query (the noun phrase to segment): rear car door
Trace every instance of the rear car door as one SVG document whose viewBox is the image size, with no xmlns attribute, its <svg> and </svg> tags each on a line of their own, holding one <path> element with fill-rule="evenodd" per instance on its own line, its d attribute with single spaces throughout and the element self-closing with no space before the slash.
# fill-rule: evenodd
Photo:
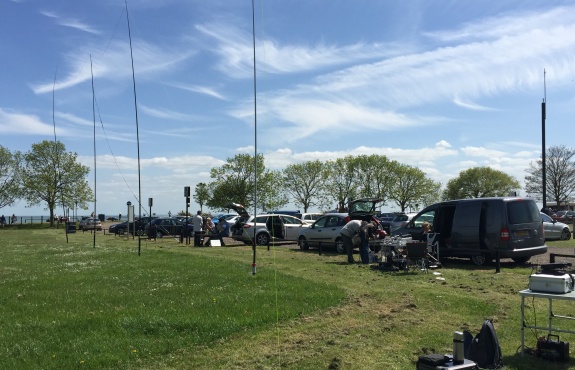
<svg viewBox="0 0 575 370">
<path fill-rule="evenodd" d="M 303 220 L 291 216 L 283 215 L 280 216 L 283 223 L 284 231 L 284 239 L 287 240 L 297 241 L 299 236 L 300 231 L 304 225 Z"/>
</svg>

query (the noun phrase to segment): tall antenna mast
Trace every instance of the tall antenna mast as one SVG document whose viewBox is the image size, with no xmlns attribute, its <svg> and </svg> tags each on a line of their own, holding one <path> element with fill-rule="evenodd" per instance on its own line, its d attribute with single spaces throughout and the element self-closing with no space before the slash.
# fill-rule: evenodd
<svg viewBox="0 0 575 370">
<path fill-rule="evenodd" d="M 141 212 L 142 208 L 141 201 L 142 197 L 141 192 L 141 172 L 140 155 L 139 134 L 138 113 L 137 106 L 136 85 L 134 67 L 133 55 L 131 35 L 129 17 L 127 4 L 127 0 L 125 0 L 126 15 L 127 19 L 129 38 L 131 61 L 132 71 L 133 85 L 134 99 L 135 113 L 136 123 L 137 145 L 138 167 L 138 219 L 141 220 Z M 141 253 L 141 233 L 138 233 L 138 255 L 142 254 Z M 151 221 L 151 215 L 150 216 L 150 223 Z"/>
<path fill-rule="evenodd" d="M 254 65 L 253 63 L 254 78 L 253 82 L 254 94 L 254 230 L 256 225 L 257 207 L 257 138 L 257 102 L 256 79 L 256 60 L 255 27 L 255 21 L 254 0 L 252 0 L 252 23 L 253 57 Z M 256 236 L 254 231 L 253 246 L 252 247 L 253 253 L 252 270 L 252 274 L 255 275 L 256 273 Z"/>
<path fill-rule="evenodd" d="M 96 175 L 97 171 L 96 162 L 96 130 L 95 107 L 95 100 L 94 83 L 92 63 L 92 59 L 90 54 L 91 78 L 92 83 L 93 107 L 93 141 L 94 163 L 94 218 L 98 217 L 97 210 L 97 190 L 96 185 L 97 187 Z M 96 245 L 96 229 L 94 229 L 93 238 L 93 249 Z"/>
<path fill-rule="evenodd" d="M 546 110 L 546 72 L 544 68 L 544 96 L 543 101 L 541 107 L 542 131 L 542 156 L 541 154 L 542 162 L 542 195 L 543 199 L 542 201 L 543 205 L 543 209 L 547 208 L 546 204 L 547 198 L 546 173 L 546 149 L 545 132 Z"/>
</svg>

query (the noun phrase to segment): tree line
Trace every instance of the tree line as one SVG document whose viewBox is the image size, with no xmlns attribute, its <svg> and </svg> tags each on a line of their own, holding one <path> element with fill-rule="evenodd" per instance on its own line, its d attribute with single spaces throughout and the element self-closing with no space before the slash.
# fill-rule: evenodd
<svg viewBox="0 0 575 370">
<path fill-rule="evenodd" d="M 382 205 L 395 205 L 403 212 L 410 208 L 419 209 L 442 200 L 499 196 L 507 196 L 510 192 L 521 189 L 519 182 L 509 174 L 487 167 L 474 167 L 463 171 L 456 177 L 448 181 L 443 189 L 441 183 L 431 180 L 421 169 L 378 155 L 349 156 L 323 162 L 316 160 L 288 165 L 283 171 L 266 169 L 264 155 L 239 154 L 228 159 L 224 165 L 210 169 L 211 182 L 196 184 L 193 197 L 202 209 L 205 205 L 213 210 L 222 211 L 229 209 L 229 203 L 239 203 L 248 209 L 254 207 L 263 211 L 279 209 L 291 202 L 306 213 L 313 207 L 322 210 L 345 209 L 349 201 L 359 198 L 372 197 L 382 199 Z M 94 194 L 86 179 L 91 168 L 77 163 L 77 153 L 67 152 L 62 142 L 46 140 L 33 145 L 27 153 L 12 152 L 0 145 L 0 208 L 14 204 L 18 199 L 23 199 L 31 206 L 45 204 L 50 213 L 50 221 L 52 226 L 56 207 L 88 209 L 88 203 L 93 201 Z M 558 206 L 575 192 L 575 150 L 557 145 L 546 150 L 546 188 L 547 200 L 555 201 Z M 525 190 L 529 196 L 542 199 L 543 189 L 542 160 L 530 163 L 525 180 Z"/>
</svg>

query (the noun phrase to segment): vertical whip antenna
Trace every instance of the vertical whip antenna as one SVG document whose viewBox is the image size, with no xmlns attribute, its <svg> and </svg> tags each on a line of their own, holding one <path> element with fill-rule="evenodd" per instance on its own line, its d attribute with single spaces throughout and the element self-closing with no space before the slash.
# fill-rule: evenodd
<svg viewBox="0 0 575 370">
<path fill-rule="evenodd" d="M 546 111 L 546 72 L 544 68 L 544 75 L 543 73 L 544 81 L 544 96 L 543 101 L 541 105 L 542 132 L 542 156 L 541 154 L 542 162 L 542 198 L 543 209 L 546 209 L 547 195 L 546 172 L 546 150 L 545 133 Z"/>
<path fill-rule="evenodd" d="M 257 211 L 257 101 L 256 78 L 256 55 L 255 32 L 255 21 L 254 0 L 252 0 L 252 30 L 253 52 L 253 67 L 254 77 L 253 81 L 254 97 L 254 222 L 254 234 L 252 250 L 253 250 L 252 275 L 256 275 L 256 244 L 255 231 Z"/>
<path fill-rule="evenodd" d="M 96 162 L 96 129 L 95 106 L 95 101 L 94 82 L 92 62 L 91 54 L 90 56 L 91 77 L 92 85 L 92 92 L 93 100 L 92 98 L 93 114 L 93 142 L 94 164 L 94 218 L 98 217 L 97 210 L 97 179 L 96 175 L 97 171 Z M 93 241 L 93 249 L 96 245 L 96 229 L 94 226 Z"/>
<path fill-rule="evenodd" d="M 136 123 L 137 145 L 138 167 L 138 219 L 141 220 L 141 207 L 142 209 L 141 200 L 142 199 L 141 192 L 141 173 L 140 154 L 139 133 L 138 114 L 137 103 L 136 86 L 133 55 L 132 43 L 130 26 L 129 17 L 128 11 L 127 0 L 125 0 L 126 16 L 127 20 L 129 40 L 131 61 L 132 72 L 133 86 L 134 102 Z M 142 254 L 141 253 L 141 235 L 138 235 L 138 255 Z M 150 216 L 150 222 L 151 220 L 151 214 Z"/>
</svg>

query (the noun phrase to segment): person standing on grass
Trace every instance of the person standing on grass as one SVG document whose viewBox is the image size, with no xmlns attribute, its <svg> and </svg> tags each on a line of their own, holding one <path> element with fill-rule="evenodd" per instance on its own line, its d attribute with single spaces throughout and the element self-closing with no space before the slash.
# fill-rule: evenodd
<svg viewBox="0 0 575 370">
<path fill-rule="evenodd" d="M 5 216 L 3 215 L 1 215 L 0 220 L 0 224 L 3 228 L 5 226 L 6 222 Z"/>
<path fill-rule="evenodd" d="M 203 242 L 202 233 L 202 227 L 203 223 L 202 212 L 199 210 L 196 215 L 193 219 L 194 242 L 194 246 L 198 247 L 202 246 Z"/>
<path fill-rule="evenodd" d="M 354 247 L 352 239 L 358 232 L 362 225 L 362 220 L 351 220 L 341 229 L 340 234 L 343 240 L 343 243 L 347 253 L 347 263 L 354 263 L 353 252 Z"/>
<path fill-rule="evenodd" d="M 229 237 L 230 226 L 225 217 L 221 217 L 219 220 L 218 224 L 216 226 L 217 234 L 222 246 L 226 246 L 223 240 L 223 237 Z"/>
<path fill-rule="evenodd" d="M 16 224 L 17 220 L 17 218 L 14 213 L 12 216 L 11 222 L 12 224 Z"/>
</svg>

